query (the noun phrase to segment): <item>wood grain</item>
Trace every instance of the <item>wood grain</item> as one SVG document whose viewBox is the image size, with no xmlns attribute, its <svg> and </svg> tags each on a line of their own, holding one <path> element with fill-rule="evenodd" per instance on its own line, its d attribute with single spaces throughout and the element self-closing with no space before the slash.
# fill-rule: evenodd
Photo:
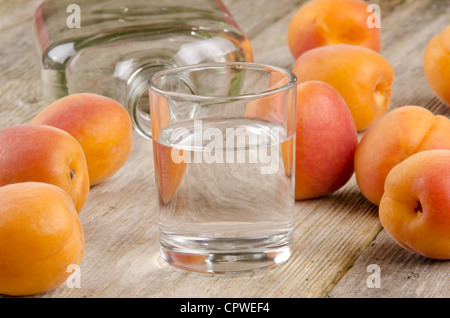
<svg viewBox="0 0 450 318">
<path fill-rule="evenodd" d="M 414 298 L 450 298 L 450 283 L 449 266 L 448 261 L 439 261 L 433 260 L 408 252 L 393 242 L 386 231 L 382 231 L 363 253 L 348 272 L 332 291 L 328 296 L 336 298 L 344 297 L 375 298 L 401 297 Z M 369 266 L 373 264 L 379 266 L 379 286 L 367 282 L 371 274 L 375 274 L 375 271 Z"/>
<path fill-rule="evenodd" d="M 85 233 L 86 253 L 81 266 L 81 288 L 70 288 L 65 284 L 34 297 L 300 297 L 448 297 L 448 275 L 450 267 L 449 262 L 437 262 L 413 255 L 399 248 L 382 229 L 378 219 L 378 209 L 361 195 L 354 177 L 341 189 L 329 196 L 314 200 L 298 201 L 296 205 L 293 255 L 287 263 L 273 269 L 239 274 L 198 274 L 173 268 L 160 259 L 156 210 L 156 195 L 151 144 L 135 132 L 133 149 L 129 160 L 114 177 L 92 188 L 85 208 L 80 215 Z M 438 101 L 427 84 L 422 69 L 422 58 L 425 45 L 430 38 L 444 28 L 450 21 L 450 1 L 413 0 L 383 1 L 370 1 L 380 5 L 382 17 L 383 54 L 393 66 L 396 77 L 393 88 L 392 108 L 409 104 L 422 105 L 437 114 L 450 115 L 450 109 Z M 44 105 L 41 99 L 39 73 L 31 25 L 32 14 L 39 1 L 33 0 L 15 0 L 0 2 L 0 129 L 15 124 L 28 122 Z M 303 1 L 295 0 L 253 0 L 250 6 L 248 1 L 223 0 L 244 32 L 248 35 L 253 48 L 255 61 L 290 68 L 294 61 L 288 49 L 286 39 L 289 20 Z M 367 267 L 370 263 L 379 265 L 382 272 L 381 289 L 368 289 L 366 281 L 368 276 Z"/>
</svg>

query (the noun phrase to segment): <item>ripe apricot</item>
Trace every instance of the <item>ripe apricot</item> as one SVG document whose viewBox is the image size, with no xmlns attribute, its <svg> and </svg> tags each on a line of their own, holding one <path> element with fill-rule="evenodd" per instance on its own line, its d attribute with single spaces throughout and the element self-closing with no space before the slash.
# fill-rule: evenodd
<svg viewBox="0 0 450 318">
<path fill-rule="evenodd" d="M 0 294 L 19 296 L 35 294 L 46 291 L 59 285 L 65 281 L 71 273 L 67 267 L 72 264 L 79 265 L 83 259 L 85 244 L 83 230 L 77 212 L 71 199 L 67 193 L 58 187 L 49 184 L 37 182 L 23 182 L 0 187 Z"/>
<path fill-rule="evenodd" d="M 154 159 L 155 177 L 160 199 L 163 204 L 167 204 L 173 197 L 177 191 L 182 181 L 185 171 L 187 167 L 187 163 L 183 161 L 177 162 L 173 160 L 173 154 L 174 148 L 158 143 L 152 139 L 154 155 Z M 179 151 L 180 157 L 183 157 L 184 150 L 176 150 Z"/>
<path fill-rule="evenodd" d="M 392 90 L 391 86 L 394 79 L 394 72 L 389 62 L 377 52 L 361 46 L 346 44 L 336 44 L 312 49 L 301 55 L 296 61 L 292 70 L 297 77 L 299 83 L 316 80 L 326 82 L 335 88 L 344 99 L 349 108 L 358 131 L 364 130 L 376 119 L 385 113 L 389 109 Z"/>
<path fill-rule="evenodd" d="M 159 195 L 160 201 L 163 204 L 168 204 L 176 193 L 182 181 L 187 165 L 186 161 L 180 160 L 176 162 L 173 157 L 174 148 L 155 142 L 159 137 L 159 132 L 167 126 L 169 125 L 169 111 L 167 99 L 159 95 L 155 94 L 151 100 L 151 111 L 151 116 L 153 144 L 155 177 Z M 185 150 L 177 150 L 179 155 L 182 159 Z"/>
<path fill-rule="evenodd" d="M 353 158 L 358 143 L 357 132 L 349 110 L 344 100 L 334 88 L 323 82 L 311 81 L 298 84 L 297 89 L 297 123 L 295 169 L 295 199 L 308 199 L 323 196 L 333 192 L 344 186 L 353 174 Z"/>
<path fill-rule="evenodd" d="M 357 183 L 363 195 L 374 204 L 378 205 L 384 192 L 385 180 L 392 168 L 415 153 L 427 150 L 438 149 L 450 149 L 450 120 L 443 116 L 434 114 L 425 108 L 413 105 L 397 107 L 380 118 L 370 126 L 364 134 L 356 150 L 354 163 Z"/>
<path fill-rule="evenodd" d="M 368 8 L 368 4 L 361 0 L 312 0 L 303 4 L 297 12 L 291 19 L 288 30 L 288 45 L 293 56 L 297 58 L 305 52 L 316 47 L 337 44 L 350 44 L 364 46 L 377 52 L 381 52 L 381 43 L 380 28 L 375 26 L 369 26 L 368 21 L 372 14 Z"/>
<path fill-rule="evenodd" d="M 429 84 L 436 95 L 443 103 L 450 107 L 450 24 L 442 32 L 431 39 L 427 45 L 424 56 L 424 71 Z"/>
<path fill-rule="evenodd" d="M 294 108 L 295 102 L 294 91 L 291 93 L 279 93 L 251 101 L 247 103 L 244 116 L 250 118 L 254 118 L 274 122 L 280 124 L 285 129 L 287 137 L 295 134 L 295 117 Z M 286 175 L 291 176 L 293 167 L 294 155 L 294 147 L 293 138 L 289 138 L 281 143 L 282 160 Z M 289 79 L 286 77 L 278 73 L 271 73 L 268 90 L 274 90 L 288 84 Z"/>
<path fill-rule="evenodd" d="M 450 149 L 422 151 L 412 155 L 394 167 L 387 176 L 385 184 L 385 191 L 380 202 L 379 213 L 380 221 L 387 232 L 400 246 L 412 252 L 434 259 L 450 259 Z"/>
<path fill-rule="evenodd" d="M 49 183 L 57 186 L 66 191 L 72 199 L 78 212 L 82 210 L 87 201 L 89 192 L 89 179 L 85 156 L 80 144 L 69 133 L 57 128 L 43 125 L 21 124 L 3 128 L 0 132 L 0 186 L 14 183 L 32 181 Z"/>
<path fill-rule="evenodd" d="M 91 186 L 98 184 L 112 176 L 121 168 L 128 158 L 132 147 L 132 124 L 130 116 L 124 107 L 115 100 L 101 95 L 89 93 L 79 93 L 66 96 L 54 102 L 45 108 L 32 119 L 31 123 L 47 125 L 59 128 L 71 134 L 81 145 L 85 154 Z"/>
</svg>

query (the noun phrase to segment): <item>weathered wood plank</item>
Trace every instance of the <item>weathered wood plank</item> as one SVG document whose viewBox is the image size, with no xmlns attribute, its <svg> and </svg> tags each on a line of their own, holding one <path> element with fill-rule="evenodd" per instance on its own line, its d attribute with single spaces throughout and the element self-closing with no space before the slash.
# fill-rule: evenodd
<svg viewBox="0 0 450 318">
<path fill-rule="evenodd" d="M 450 265 L 448 261 L 444 261 L 432 260 L 409 252 L 397 245 L 387 233 L 386 231 L 382 231 L 378 236 L 362 254 L 353 266 L 330 293 L 329 297 L 335 298 L 344 297 L 373 298 L 389 298 L 393 297 L 418 298 L 450 298 Z M 370 265 L 378 266 L 377 273 Z M 379 281 L 379 285 L 375 284 Z"/>
<path fill-rule="evenodd" d="M 251 2 L 238 0 L 223 0 L 224 3 L 237 23 L 251 41 L 263 31 L 267 29 L 271 30 L 273 24 L 274 24 L 281 20 L 286 20 L 286 16 L 289 16 L 296 11 L 301 4 L 305 2 L 305 0 L 280 0 L 276 1 L 258 0 L 252 0 Z M 274 31 L 271 35 L 273 36 L 267 39 L 270 43 L 273 39 L 271 38 L 278 33 Z M 279 35 L 286 37 L 287 33 Z M 270 48 L 271 44 L 268 45 Z"/>
</svg>

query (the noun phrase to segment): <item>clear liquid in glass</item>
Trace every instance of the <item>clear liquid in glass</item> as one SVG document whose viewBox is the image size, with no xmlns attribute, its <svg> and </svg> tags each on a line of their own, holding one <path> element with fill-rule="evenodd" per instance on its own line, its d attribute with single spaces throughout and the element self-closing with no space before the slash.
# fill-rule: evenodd
<svg viewBox="0 0 450 318">
<path fill-rule="evenodd" d="M 203 272 L 232 272 L 234 265 L 238 270 L 266 267 L 284 262 L 289 258 L 294 204 L 293 195 L 293 174 L 287 173 L 283 165 L 282 143 L 292 141 L 293 136 L 287 136 L 282 126 L 256 119 L 246 118 L 208 118 L 201 120 L 186 120 L 165 127 L 161 132 L 159 138 L 154 138 L 155 164 L 155 174 L 159 181 L 159 218 L 163 258 L 173 265 Z M 172 167 L 182 168 L 182 178 L 177 188 L 168 197 L 166 189 L 171 187 L 170 180 L 160 180 L 171 173 L 167 160 L 172 160 Z"/>
</svg>

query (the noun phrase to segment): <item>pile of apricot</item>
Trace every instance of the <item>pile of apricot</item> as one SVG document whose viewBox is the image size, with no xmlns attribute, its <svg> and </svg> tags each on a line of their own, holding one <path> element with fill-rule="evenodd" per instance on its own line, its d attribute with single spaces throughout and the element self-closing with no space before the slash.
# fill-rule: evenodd
<svg viewBox="0 0 450 318">
<path fill-rule="evenodd" d="M 354 172 L 359 189 L 368 200 L 379 206 L 380 221 L 387 231 L 402 247 L 430 258 L 450 259 L 450 119 L 441 115 L 435 115 L 423 107 L 414 105 L 398 105 L 390 111 L 394 72 L 390 64 L 381 54 L 381 30 L 373 25 L 374 12 L 365 1 L 357 0 L 312 0 L 302 5 L 290 22 L 288 33 L 288 44 L 291 52 L 296 60 L 292 70 L 298 77 L 296 170 L 296 199 L 307 199 L 330 193 L 344 185 Z M 450 106 L 450 25 L 439 34 L 430 39 L 424 53 L 424 74 L 433 92 L 445 105 Z M 362 137 L 359 143 L 355 141 L 355 128 Z M 332 86 L 338 93 L 324 87 L 323 82 Z M 347 110 L 351 113 L 353 123 L 349 124 Z M 341 96 L 349 109 L 343 109 Z"/>
<path fill-rule="evenodd" d="M 11 126 L 0 130 L 0 294 L 15 295 L 28 295 L 46 291 L 63 283 L 71 275 L 70 266 L 79 265 L 83 259 L 85 244 L 83 228 L 78 215 L 86 204 L 90 188 L 114 175 L 128 158 L 132 145 L 132 126 L 131 119 L 124 107 L 112 99 L 95 94 L 81 93 L 63 97 L 45 108 L 29 123 Z"/>
</svg>

